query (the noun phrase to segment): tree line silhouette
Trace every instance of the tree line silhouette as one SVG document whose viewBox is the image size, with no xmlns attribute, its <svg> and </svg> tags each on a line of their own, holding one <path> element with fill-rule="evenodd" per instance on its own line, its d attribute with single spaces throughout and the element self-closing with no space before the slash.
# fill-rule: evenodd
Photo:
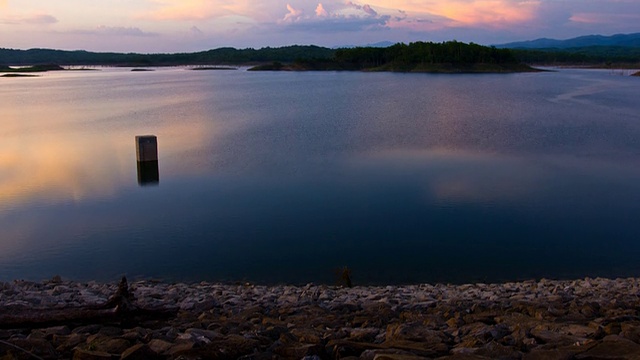
<svg viewBox="0 0 640 360">
<path fill-rule="evenodd" d="M 408 44 L 399 43 L 386 48 L 366 48 L 340 49 L 335 52 L 335 61 L 349 68 L 362 69 L 373 69 L 380 68 L 384 70 L 410 71 L 430 68 L 433 65 L 449 64 L 454 65 L 488 64 L 495 65 L 511 65 L 518 64 L 518 60 L 513 55 L 510 50 L 478 45 L 472 43 L 468 44 L 456 41 L 449 41 L 444 43 L 422 42 L 415 42 Z"/>
<path fill-rule="evenodd" d="M 0 49 L 0 65 L 32 65 L 45 64 L 84 65 L 131 66 L 165 66 L 188 65 L 232 64 L 236 65 L 261 63 L 273 61 L 290 62 L 303 58 L 331 58 L 336 50 L 315 46 L 305 46 L 295 45 L 275 48 L 269 47 L 258 49 L 249 48 L 245 49 L 225 48 L 214 49 L 206 51 L 190 53 L 153 54 L 99 52 L 54 50 L 50 49 L 32 49 L 26 50 Z"/>
<path fill-rule="evenodd" d="M 44 49 L 16 50 L 0 48 L 0 66 L 56 64 L 67 65 L 149 66 L 204 65 L 226 64 L 231 65 L 242 65 L 271 64 L 262 67 L 266 69 L 313 70 L 373 70 L 396 71 L 439 71 L 498 69 L 523 69 L 518 63 L 535 64 L 579 64 L 640 63 L 640 48 L 605 46 L 596 46 L 583 48 L 530 50 L 518 49 L 504 49 L 454 41 L 438 43 L 428 42 L 398 43 L 387 48 L 371 47 L 361 47 L 333 49 L 311 45 L 307 46 L 299 45 L 273 48 L 269 47 L 258 49 L 238 49 L 227 47 L 191 53 L 152 54 L 75 51 Z"/>
</svg>

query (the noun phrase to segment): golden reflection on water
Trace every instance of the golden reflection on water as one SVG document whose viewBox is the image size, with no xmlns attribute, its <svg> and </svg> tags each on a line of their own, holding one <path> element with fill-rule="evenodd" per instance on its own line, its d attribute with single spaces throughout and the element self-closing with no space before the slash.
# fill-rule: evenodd
<svg viewBox="0 0 640 360">
<path fill-rule="evenodd" d="M 180 109 L 181 104 L 193 100 L 184 94 L 169 93 L 160 97 L 155 95 L 133 101 L 127 95 L 117 92 L 105 93 L 103 89 L 88 86 L 84 88 L 83 82 L 64 84 L 65 76 L 59 78 L 37 79 L 43 83 L 29 82 L 15 82 L 6 84 L 0 90 L 0 98 L 3 104 L 0 112 L 0 212 L 15 209 L 25 204 L 36 203 L 46 204 L 89 199 L 102 199 L 112 197 L 123 187 L 137 186 L 136 163 L 134 140 L 136 135 L 155 133 L 159 138 L 160 171 L 172 172 L 173 162 L 162 163 L 162 155 L 171 155 L 206 143 L 213 132 L 207 126 L 206 113 L 193 107 L 189 109 L 189 121 L 183 121 L 174 113 L 160 106 Z M 186 170 L 183 166 L 180 171 L 197 171 L 196 166 Z"/>
<path fill-rule="evenodd" d="M 117 185 L 125 180 L 131 161 L 124 148 L 124 137 L 103 137 L 96 135 L 75 136 L 71 134 L 64 135 L 35 135 L 9 139 L 0 145 L 0 199 L 2 199 L 2 208 L 12 208 L 22 203 L 39 199 L 48 202 L 56 202 L 68 200 L 78 201 L 88 197 L 108 197 L 116 191 Z"/>
</svg>

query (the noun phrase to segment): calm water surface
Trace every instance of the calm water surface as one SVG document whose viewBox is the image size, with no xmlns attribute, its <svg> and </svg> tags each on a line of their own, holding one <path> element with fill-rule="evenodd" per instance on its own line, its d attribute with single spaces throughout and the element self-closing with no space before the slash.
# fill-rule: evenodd
<svg viewBox="0 0 640 360">
<path fill-rule="evenodd" d="M 640 80 L 608 71 L 576 70 L 529 74 L 438 75 L 377 73 L 196 71 L 175 68 L 133 73 L 127 69 L 50 73 L 38 78 L 0 78 L 0 280 L 24 279 L 39 280 L 58 274 L 69 279 L 115 281 L 119 275 L 187 281 L 250 281 L 262 283 L 334 282 L 336 267 L 350 266 L 355 284 L 492 281 L 545 277 L 640 276 Z M 134 136 L 157 134 L 159 146 L 159 184 L 142 186 L 138 182 Z"/>
</svg>

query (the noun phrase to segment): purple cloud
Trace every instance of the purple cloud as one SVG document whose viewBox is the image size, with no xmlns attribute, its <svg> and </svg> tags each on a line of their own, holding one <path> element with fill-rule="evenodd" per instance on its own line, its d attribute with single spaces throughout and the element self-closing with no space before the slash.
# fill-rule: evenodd
<svg viewBox="0 0 640 360">
<path fill-rule="evenodd" d="M 351 1 L 347 1 L 346 4 L 350 7 L 360 10 L 361 10 L 370 16 L 376 17 L 378 14 L 369 4 L 361 5 L 355 3 Z"/>
<path fill-rule="evenodd" d="M 0 18 L 0 23 L 7 25 L 18 25 L 22 24 L 39 25 L 46 25 L 53 24 L 58 22 L 57 18 L 51 15 L 45 14 L 40 14 L 36 15 L 28 16 L 24 17 L 20 17 Z"/>
<path fill-rule="evenodd" d="M 339 32 L 354 32 L 364 30 L 376 30 L 387 29 L 387 23 L 390 19 L 390 16 L 369 17 L 341 16 L 336 16 L 324 19 L 306 19 L 299 21 L 286 24 L 285 29 L 290 30 L 310 32 L 330 33 Z"/>
<path fill-rule="evenodd" d="M 96 28 L 96 33 L 99 34 L 109 35 L 124 36 L 154 36 L 157 34 L 142 31 L 140 28 L 134 27 L 113 27 L 101 25 Z"/>
</svg>

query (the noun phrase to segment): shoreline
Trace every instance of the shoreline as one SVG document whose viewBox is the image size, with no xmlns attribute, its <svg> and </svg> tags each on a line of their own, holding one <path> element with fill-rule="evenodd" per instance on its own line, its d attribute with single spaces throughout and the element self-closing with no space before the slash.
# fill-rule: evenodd
<svg viewBox="0 0 640 360">
<path fill-rule="evenodd" d="M 139 308 L 170 310 L 173 315 L 163 319 L 120 316 L 99 321 L 62 321 L 25 326 L 18 323 L 7 326 L 9 317 L 44 311 L 105 305 L 118 289 L 118 283 L 110 283 L 62 281 L 59 277 L 43 282 L 16 281 L 0 284 L 0 353 L 20 358 L 23 349 L 45 359 L 77 358 L 82 359 L 121 358 L 193 359 L 282 358 L 332 359 L 349 357 L 363 359 L 480 359 L 491 358 L 526 359 L 600 359 L 602 354 L 622 359 L 640 357 L 640 278 L 609 279 L 589 278 L 574 280 L 535 280 L 491 284 L 370 286 L 344 287 L 308 284 L 303 286 L 284 285 L 268 286 L 247 284 L 229 285 L 204 282 L 191 284 L 158 282 L 150 280 L 136 281 L 128 285 L 132 303 Z"/>
</svg>

